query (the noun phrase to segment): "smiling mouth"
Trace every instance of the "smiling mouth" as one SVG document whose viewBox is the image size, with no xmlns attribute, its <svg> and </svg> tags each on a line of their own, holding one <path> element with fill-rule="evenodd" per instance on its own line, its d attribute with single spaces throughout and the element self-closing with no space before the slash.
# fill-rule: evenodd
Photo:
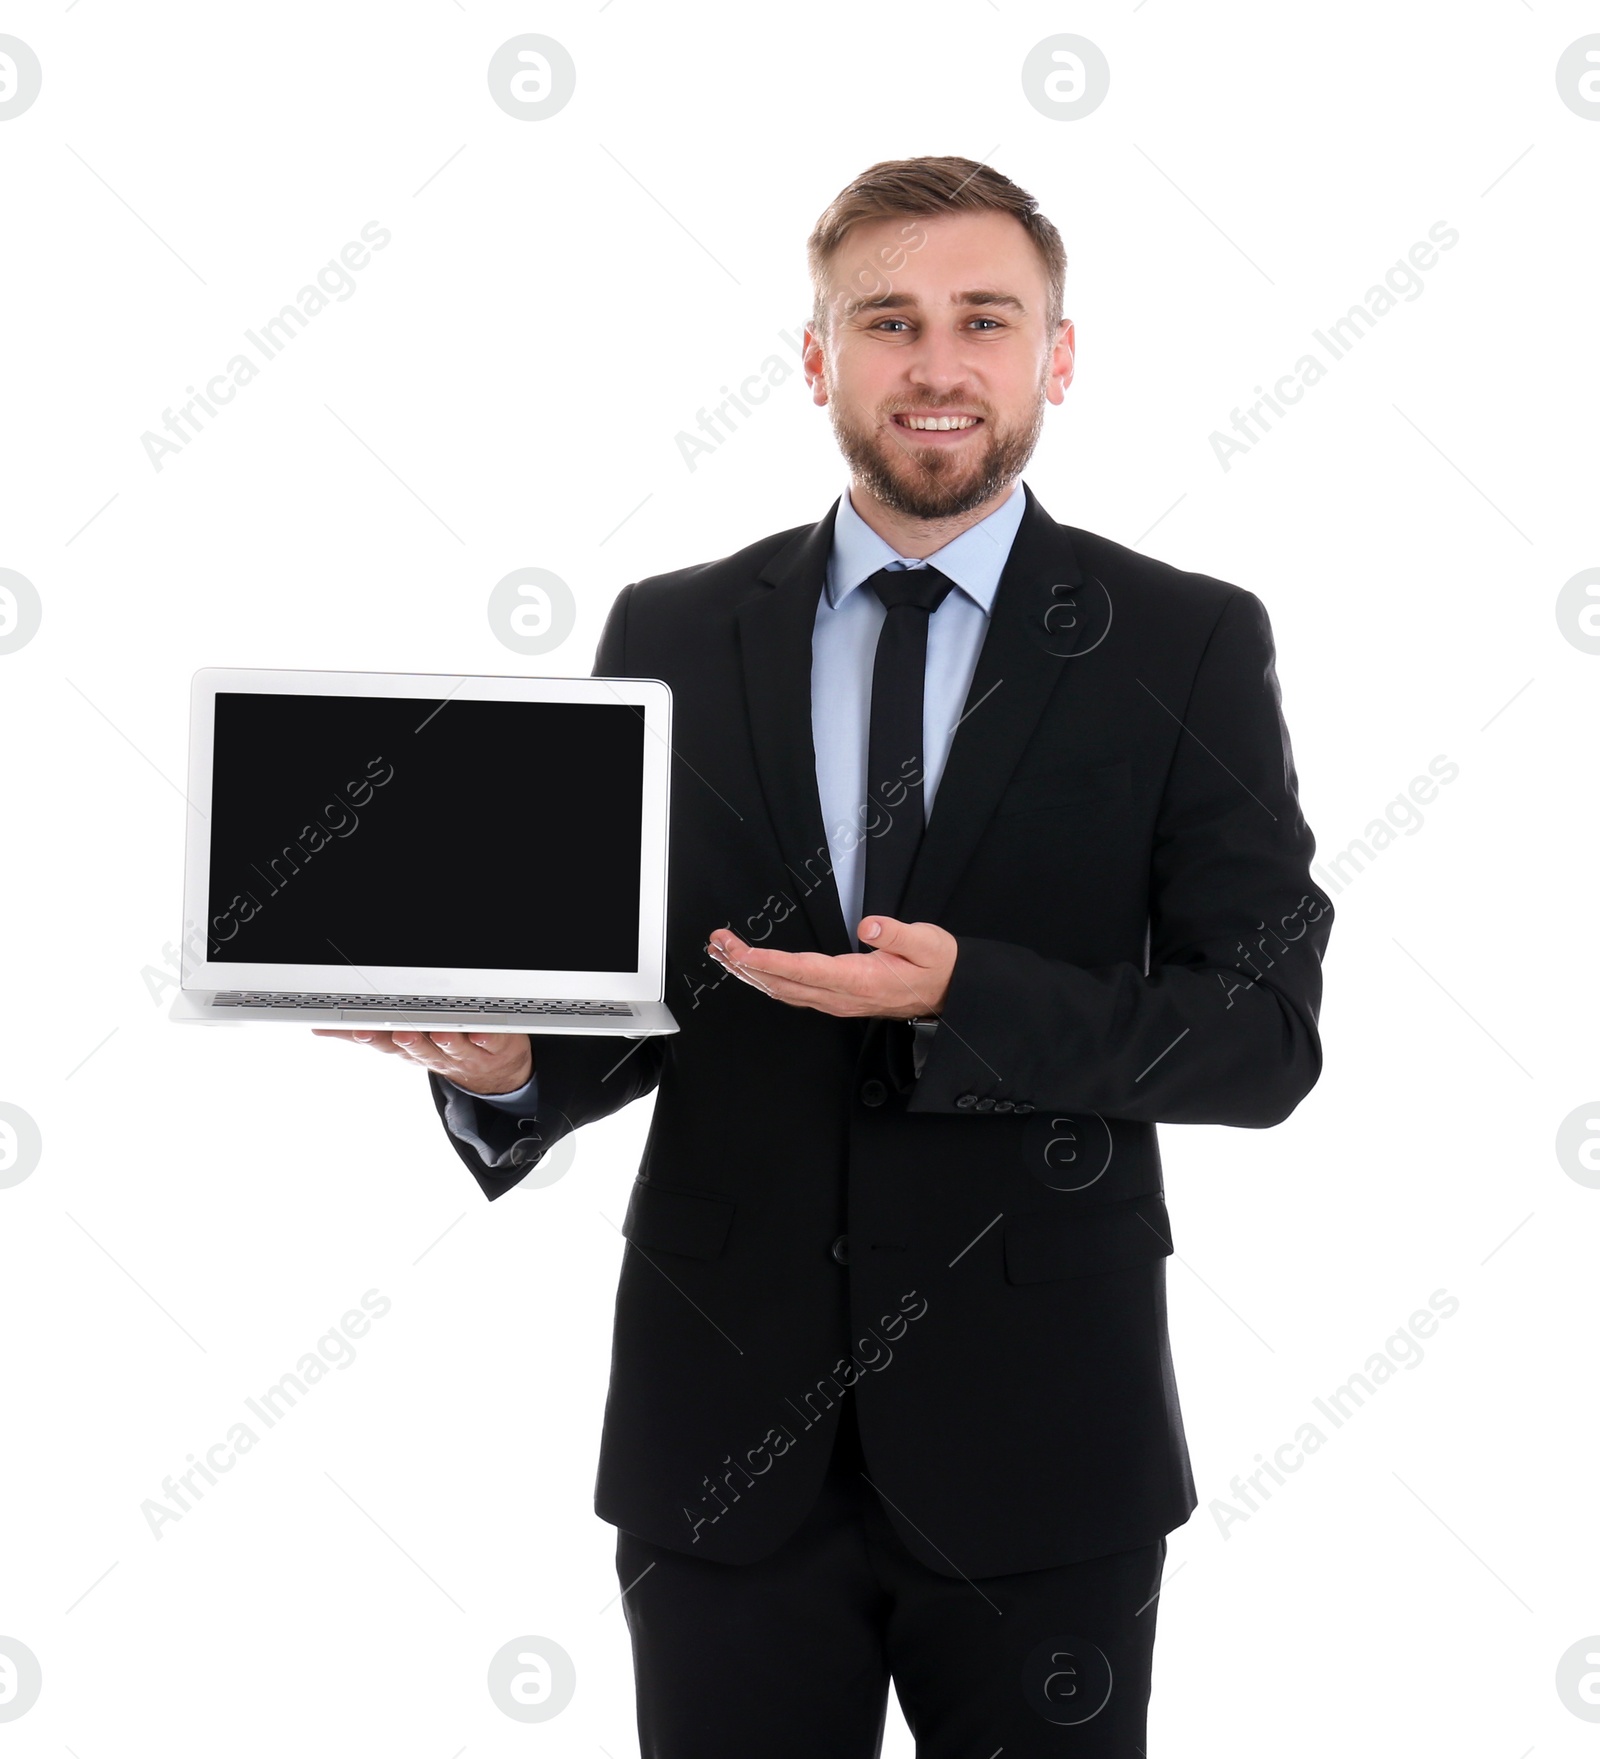
<svg viewBox="0 0 1600 1759">
<path fill-rule="evenodd" d="M 922 433 L 957 433 L 970 431 L 982 424 L 982 418 L 967 414 L 916 414 L 896 413 L 892 418 L 895 425 L 907 431 Z"/>
</svg>

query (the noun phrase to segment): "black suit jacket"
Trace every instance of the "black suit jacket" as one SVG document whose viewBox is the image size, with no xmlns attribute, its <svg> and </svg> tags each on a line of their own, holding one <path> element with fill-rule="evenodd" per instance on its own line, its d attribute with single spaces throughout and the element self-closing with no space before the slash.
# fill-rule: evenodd
<svg viewBox="0 0 1600 1759">
<path fill-rule="evenodd" d="M 949 929 L 959 952 L 926 1067 L 911 1080 L 906 1025 L 846 1020 L 777 1002 L 726 974 L 704 951 L 716 926 L 788 950 L 853 951 L 830 866 L 815 777 L 809 687 L 812 627 L 836 512 L 719 560 L 630 584 L 611 607 L 594 673 L 663 678 L 675 692 L 666 995 L 682 1030 L 647 1040 L 535 1037 L 540 1113 L 530 1124 L 458 1095 L 492 1157 L 454 1140 L 487 1197 L 499 1197 L 561 1137 L 655 1089 L 656 1107 L 629 1205 L 595 1507 L 603 1519 L 669 1548 L 735 1564 L 768 1555 L 797 1527 L 820 1488 L 844 1388 L 852 1386 L 869 1474 L 906 1546 L 936 1572 L 979 1576 L 1045 1567 L 1150 1542 L 1185 1521 L 1196 1503 L 1168 1345 L 1164 1273 L 1171 1245 L 1155 1126 L 1164 1121 L 1266 1128 L 1286 1118 L 1319 1076 L 1320 963 L 1333 910 L 1308 873 L 1314 840 L 1300 811 L 1267 617 L 1256 596 L 1053 521 L 1030 492 L 900 915 Z"/>
</svg>

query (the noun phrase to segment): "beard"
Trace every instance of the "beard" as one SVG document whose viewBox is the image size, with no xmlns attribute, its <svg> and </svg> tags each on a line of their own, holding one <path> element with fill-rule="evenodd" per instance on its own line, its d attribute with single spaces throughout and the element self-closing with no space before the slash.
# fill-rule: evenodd
<svg viewBox="0 0 1600 1759">
<path fill-rule="evenodd" d="M 1037 447 L 1044 420 L 1048 368 L 1040 380 L 1032 409 L 1025 418 L 1011 426 L 998 425 L 985 413 L 980 443 L 966 456 L 939 448 L 900 442 L 887 414 L 879 427 L 859 426 L 833 397 L 828 404 L 836 441 L 852 471 L 882 505 L 905 516 L 934 521 L 963 516 L 992 499 L 1018 477 Z M 970 403 L 949 406 L 970 409 Z"/>
</svg>

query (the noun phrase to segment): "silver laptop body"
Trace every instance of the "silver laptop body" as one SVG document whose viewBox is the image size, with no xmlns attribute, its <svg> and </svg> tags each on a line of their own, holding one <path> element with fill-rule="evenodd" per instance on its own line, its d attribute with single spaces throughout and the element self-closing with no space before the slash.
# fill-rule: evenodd
<svg viewBox="0 0 1600 1759">
<path fill-rule="evenodd" d="M 305 1025 L 640 1036 L 678 1030 L 664 997 L 666 884 L 670 785 L 671 691 L 661 680 L 489 677 L 205 668 L 193 678 L 184 897 L 183 979 L 169 1016 L 184 1023 L 278 1022 Z"/>
</svg>

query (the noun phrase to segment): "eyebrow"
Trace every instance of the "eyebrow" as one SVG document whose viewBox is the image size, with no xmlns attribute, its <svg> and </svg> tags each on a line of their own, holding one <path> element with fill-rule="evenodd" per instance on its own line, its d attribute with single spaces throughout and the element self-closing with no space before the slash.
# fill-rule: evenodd
<svg viewBox="0 0 1600 1759">
<path fill-rule="evenodd" d="M 952 293 L 949 304 L 956 307 L 988 306 L 1010 308 L 1020 313 L 1026 311 L 1022 301 L 1011 294 L 989 288 Z M 878 296 L 853 300 L 846 307 L 843 314 L 845 322 L 865 311 L 891 311 L 917 307 L 919 303 L 915 297 L 907 293 L 889 292 Z"/>
</svg>

